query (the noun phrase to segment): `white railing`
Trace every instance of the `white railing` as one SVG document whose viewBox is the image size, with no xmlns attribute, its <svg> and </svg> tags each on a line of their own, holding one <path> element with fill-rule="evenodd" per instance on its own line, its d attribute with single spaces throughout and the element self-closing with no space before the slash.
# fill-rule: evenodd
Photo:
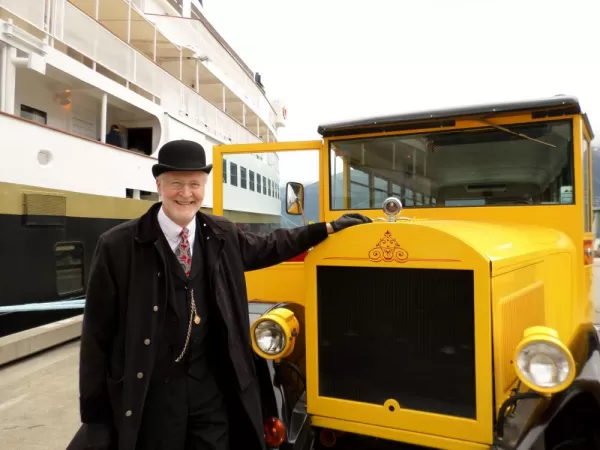
<svg viewBox="0 0 600 450">
<path fill-rule="evenodd" d="M 183 91 L 183 102 L 180 114 L 199 127 L 204 128 L 226 142 L 239 143 L 249 143 L 260 142 L 259 138 L 253 134 L 247 129 L 214 105 L 204 99 L 191 89 L 181 84 Z"/>
<path fill-rule="evenodd" d="M 209 57 L 211 61 L 207 66 L 214 65 L 232 79 L 230 80 L 237 85 L 236 94 L 241 97 L 246 102 L 251 105 L 269 121 L 275 129 L 275 114 L 270 104 L 263 93 L 254 82 L 219 42 L 203 23 L 195 19 L 185 21 L 192 25 L 194 39 L 190 42 L 198 42 L 200 51 L 204 53 Z M 178 20 L 172 18 L 169 20 Z"/>
<path fill-rule="evenodd" d="M 276 121 L 276 114 L 263 93 L 248 75 L 233 58 L 202 22 L 196 19 L 187 19 L 178 17 L 162 16 L 153 16 L 151 19 L 166 37 L 175 41 L 191 46 L 199 55 L 208 57 L 209 61 L 205 63 L 206 67 L 216 73 L 221 73 L 229 77 L 230 82 L 228 86 L 235 94 L 261 114 L 265 120 L 269 122 L 275 129 Z"/>
<path fill-rule="evenodd" d="M 69 2 L 65 2 L 61 11 L 55 17 L 54 37 L 127 80 L 135 84 L 161 100 L 161 105 L 170 112 L 186 117 L 195 124 L 202 127 L 219 138 L 235 143 L 261 142 L 260 140 L 239 123 L 182 83 L 176 78 L 118 38 L 90 17 Z"/>
<path fill-rule="evenodd" d="M 134 83 L 135 77 L 133 66 L 133 62 L 135 58 L 135 50 L 122 41 L 82 11 L 67 1 L 64 5 L 64 13 L 56 17 L 57 21 L 54 36 L 57 39 L 127 80 Z"/>
<path fill-rule="evenodd" d="M 188 119 L 193 123 L 227 142 L 240 143 L 260 142 L 259 138 L 239 123 L 143 55 L 117 37 L 85 13 L 66 0 L 47 0 L 53 2 L 53 21 L 51 33 L 55 38 L 128 81 L 135 84 L 161 100 L 161 104 L 166 110 Z M 45 12 L 47 3 L 43 0 L 0 0 L 0 6 L 42 30 L 46 30 L 46 21 Z M 140 0 L 132 0 L 132 4 L 139 7 L 143 4 Z M 258 98 L 257 102 L 267 102 L 264 98 Z"/>
<path fill-rule="evenodd" d="M 46 0 L 0 0 L 0 7 L 3 8 L 39 29 L 43 31 L 45 30 L 45 24 Z"/>
</svg>

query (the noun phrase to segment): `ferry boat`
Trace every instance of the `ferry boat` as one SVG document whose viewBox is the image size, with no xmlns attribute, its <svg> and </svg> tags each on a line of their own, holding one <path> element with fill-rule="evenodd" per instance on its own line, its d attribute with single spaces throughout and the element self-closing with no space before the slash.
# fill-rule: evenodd
<svg viewBox="0 0 600 450">
<path fill-rule="evenodd" d="M 142 214 L 159 198 L 151 171 L 159 148 L 168 141 L 185 138 L 201 143 L 212 160 L 212 146 L 223 143 L 276 142 L 279 127 L 285 126 L 285 110 L 280 102 L 268 100 L 260 75 L 249 68 L 209 22 L 201 0 L 0 0 L 0 259 L 0 336 L 82 313 L 89 264 L 99 235 L 114 225 Z M 277 156 L 266 159 L 261 155 L 243 155 L 227 158 L 227 189 L 234 200 L 238 189 L 244 201 L 234 205 L 228 216 L 247 228 L 258 230 L 269 228 L 281 213 Z M 204 210 L 212 212 L 212 179 L 208 182 Z"/>
</svg>

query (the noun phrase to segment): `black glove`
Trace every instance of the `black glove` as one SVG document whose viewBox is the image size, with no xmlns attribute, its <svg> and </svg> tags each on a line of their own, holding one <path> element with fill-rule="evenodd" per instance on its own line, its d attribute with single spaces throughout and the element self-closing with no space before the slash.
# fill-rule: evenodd
<svg viewBox="0 0 600 450">
<path fill-rule="evenodd" d="M 364 223 L 369 223 L 373 221 L 370 218 L 358 213 L 348 213 L 335 220 L 330 223 L 334 231 L 337 232 L 343 229 L 356 225 Z"/>
</svg>

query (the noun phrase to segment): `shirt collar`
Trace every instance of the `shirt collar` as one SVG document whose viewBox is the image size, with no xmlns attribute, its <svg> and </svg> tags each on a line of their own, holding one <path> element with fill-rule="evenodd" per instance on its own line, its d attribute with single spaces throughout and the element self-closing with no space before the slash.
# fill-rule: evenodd
<svg viewBox="0 0 600 450">
<path fill-rule="evenodd" d="M 157 217 L 159 225 L 163 232 L 166 238 L 174 242 L 178 242 L 180 238 L 180 234 L 183 227 L 182 227 L 171 220 L 165 213 L 162 206 L 161 206 Z M 189 236 L 191 237 L 195 235 L 196 223 L 196 218 L 194 217 L 186 227 L 189 232 Z"/>
</svg>

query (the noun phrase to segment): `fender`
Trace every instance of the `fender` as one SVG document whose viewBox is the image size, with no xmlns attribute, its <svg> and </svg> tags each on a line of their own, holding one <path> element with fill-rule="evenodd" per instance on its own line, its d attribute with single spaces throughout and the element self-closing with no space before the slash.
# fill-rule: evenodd
<svg viewBox="0 0 600 450">
<path fill-rule="evenodd" d="M 567 433 L 572 432 L 571 437 L 576 437 L 581 430 L 569 426 L 562 428 L 559 423 L 563 417 L 570 420 L 569 424 L 581 424 L 585 427 L 589 422 L 591 435 L 598 432 L 597 421 L 600 414 L 600 342 L 598 333 L 592 324 L 586 324 L 580 328 L 574 348 L 582 348 L 584 357 L 575 379 L 569 388 L 548 398 L 543 397 L 532 392 L 525 393 L 526 398 L 518 401 L 511 418 L 504 421 L 499 417 L 494 448 L 501 450 L 528 450 L 535 449 L 550 437 L 552 441 L 569 438 Z M 508 399 L 505 403 L 512 401 Z"/>
<path fill-rule="evenodd" d="M 278 448 L 281 450 L 308 450 L 314 437 L 306 407 L 306 381 L 300 369 L 290 361 L 284 360 L 280 361 L 266 360 L 254 354 L 254 360 L 260 392 L 263 415 L 263 422 L 269 417 L 275 417 L 282 421 L 287 431 L 286 441 Z M 304 344 L 302 335 L 304 323 L 304 310 L 302 306 L 292 303 L 251 303 L 251 323 L 261 315 L 279 307 L 286 307 L 294 312 L 300 323 L 300 329 L 299 342 L 303 342 L 294 352 L 293 357 L 304 353 Z M 286 381 L 290 381 L 290 373 L 295 373 L 295 377 L 301 380 L 302 384 L 295 392 L 290 392 L 286 387 Z"/>
</svg>

